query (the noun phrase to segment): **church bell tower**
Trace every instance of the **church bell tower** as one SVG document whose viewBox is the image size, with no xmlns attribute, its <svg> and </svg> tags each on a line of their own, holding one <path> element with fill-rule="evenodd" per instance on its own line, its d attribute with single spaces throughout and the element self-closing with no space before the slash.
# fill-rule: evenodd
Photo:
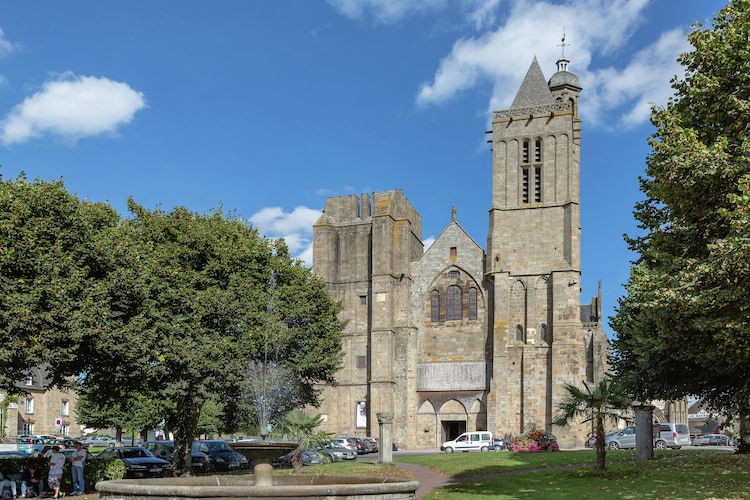
<svg viewBox="0 0 750 500">
<path fill-rule="evenodd" d="M 496 430 L 520 434 L 534 429 L 553 431 L 564 445 L 565 429 L 552 429 L 555 410 L 567 382 L 578 386 L 587 374 L 580 313 L 580 123 L 578 101 L 581 88 L 575 75 L 567 71 L 568 60 L 563 56 L 558 60 L 556 73 L 547 82 L 536 58 L 532 62 L 510 108 L 494 112 L 492 124 L 492 205 L 490 209 L 486 264 L 486 273 L 491 284 L 490 309 L 493 316 L 488 327 L 493 341 L 492 386 L 488 411 L 488 424 Z"/>
</svg>

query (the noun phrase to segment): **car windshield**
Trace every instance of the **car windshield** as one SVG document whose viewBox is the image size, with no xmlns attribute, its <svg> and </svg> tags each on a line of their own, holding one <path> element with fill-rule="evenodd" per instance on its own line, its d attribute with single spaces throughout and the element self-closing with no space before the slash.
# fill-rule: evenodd
<svg viewBox="0 0 750 500">
<path fill-rule="evenodd" d="M 120 454 L 122 458 L 130 458 L 151 457 L 153 456 L 148 450 L 140 448 L 135 448 L 131 449 L 127 449 L 121 450 Z"/>
<path fill-rule="evenodd" d="M 212 451 L 219 451 L 230 450 L 230 449 L 227 443 L 222 441 L 218 441 L 220 442 L 210 442 L 206 444 L 208 444 L 208 448 Z"/>
</svg>

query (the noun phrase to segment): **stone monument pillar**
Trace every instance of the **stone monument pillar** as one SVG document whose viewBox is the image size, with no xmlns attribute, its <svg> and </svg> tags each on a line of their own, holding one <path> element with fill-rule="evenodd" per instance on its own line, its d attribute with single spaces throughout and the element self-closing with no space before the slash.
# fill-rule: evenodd
<svg viewBox="0 0 750 500">
<path fill-rule="evenodd" d="M 636 445 L 635 461 L 651 460 L 654 459 L 653 442 L 653 412 L 654 406 L 647 404 L 642 404 L 638 405 L 633 405 L 635 416 Z"/>
<path fill-rule="evenodd" d="M 394 414 L 390 413 L 378 413 L 376 414 L 379 426 L 379 458 L 378 463 L 381 464 L 392 465 L 392 456 L 393 436 L 392 429 L 394 417 Z"/>
</svg>

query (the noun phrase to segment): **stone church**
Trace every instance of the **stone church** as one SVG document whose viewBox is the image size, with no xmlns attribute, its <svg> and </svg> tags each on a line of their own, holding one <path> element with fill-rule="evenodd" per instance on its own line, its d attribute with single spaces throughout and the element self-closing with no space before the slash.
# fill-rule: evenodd
<svg viewBox="0 0 750 500">
<path fill-rule="evenodd" d="M 579 96 L 581 89 L 578 78 L 567 70 L 568 60 L 563 57 L 557 62 L 557 72 L 547 81 L 535 57 L 509 109 L 492 113 L 492 192 L 486 250 L 461 227 L 454 208 L 450 222 L 426 252 L 422 239 L 422 218 L 400 190 L 329 198 L 313 230 L 313 270 L 326 281 L 333 297 L 343 303 L 345 357 L 335 387 L 324 388 L 319 413 L 325 418 L 324 430 L 339 435 L 378 436 L 378 414 L 393 414 L 393 442 L 403 448 L 432 448 L 464 431 L 483 430 L 518 435 L 535 429 L 554 432 L 562 447 L 582 446 L 591 425 L 558 428 L 552 424 L 566 384 L 598 383 L 606 371 L 609 345 L 601 323 L 601 292 L 588 304 L 581 305 L 580 140 Z"/>
</svg>

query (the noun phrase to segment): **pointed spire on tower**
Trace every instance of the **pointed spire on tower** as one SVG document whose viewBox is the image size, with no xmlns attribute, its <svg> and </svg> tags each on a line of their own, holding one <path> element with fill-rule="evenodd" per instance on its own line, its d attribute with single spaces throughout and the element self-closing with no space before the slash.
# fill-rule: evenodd
<svg viewBox="0 0 750 500">
<path fill-rule="evenodd" d="M 549 104 L 555 101 L 554 100 L 544 75 L 535 56 L 525 77 L 515 97 L 510 109 L 530 107 Z"/>
</svg>

